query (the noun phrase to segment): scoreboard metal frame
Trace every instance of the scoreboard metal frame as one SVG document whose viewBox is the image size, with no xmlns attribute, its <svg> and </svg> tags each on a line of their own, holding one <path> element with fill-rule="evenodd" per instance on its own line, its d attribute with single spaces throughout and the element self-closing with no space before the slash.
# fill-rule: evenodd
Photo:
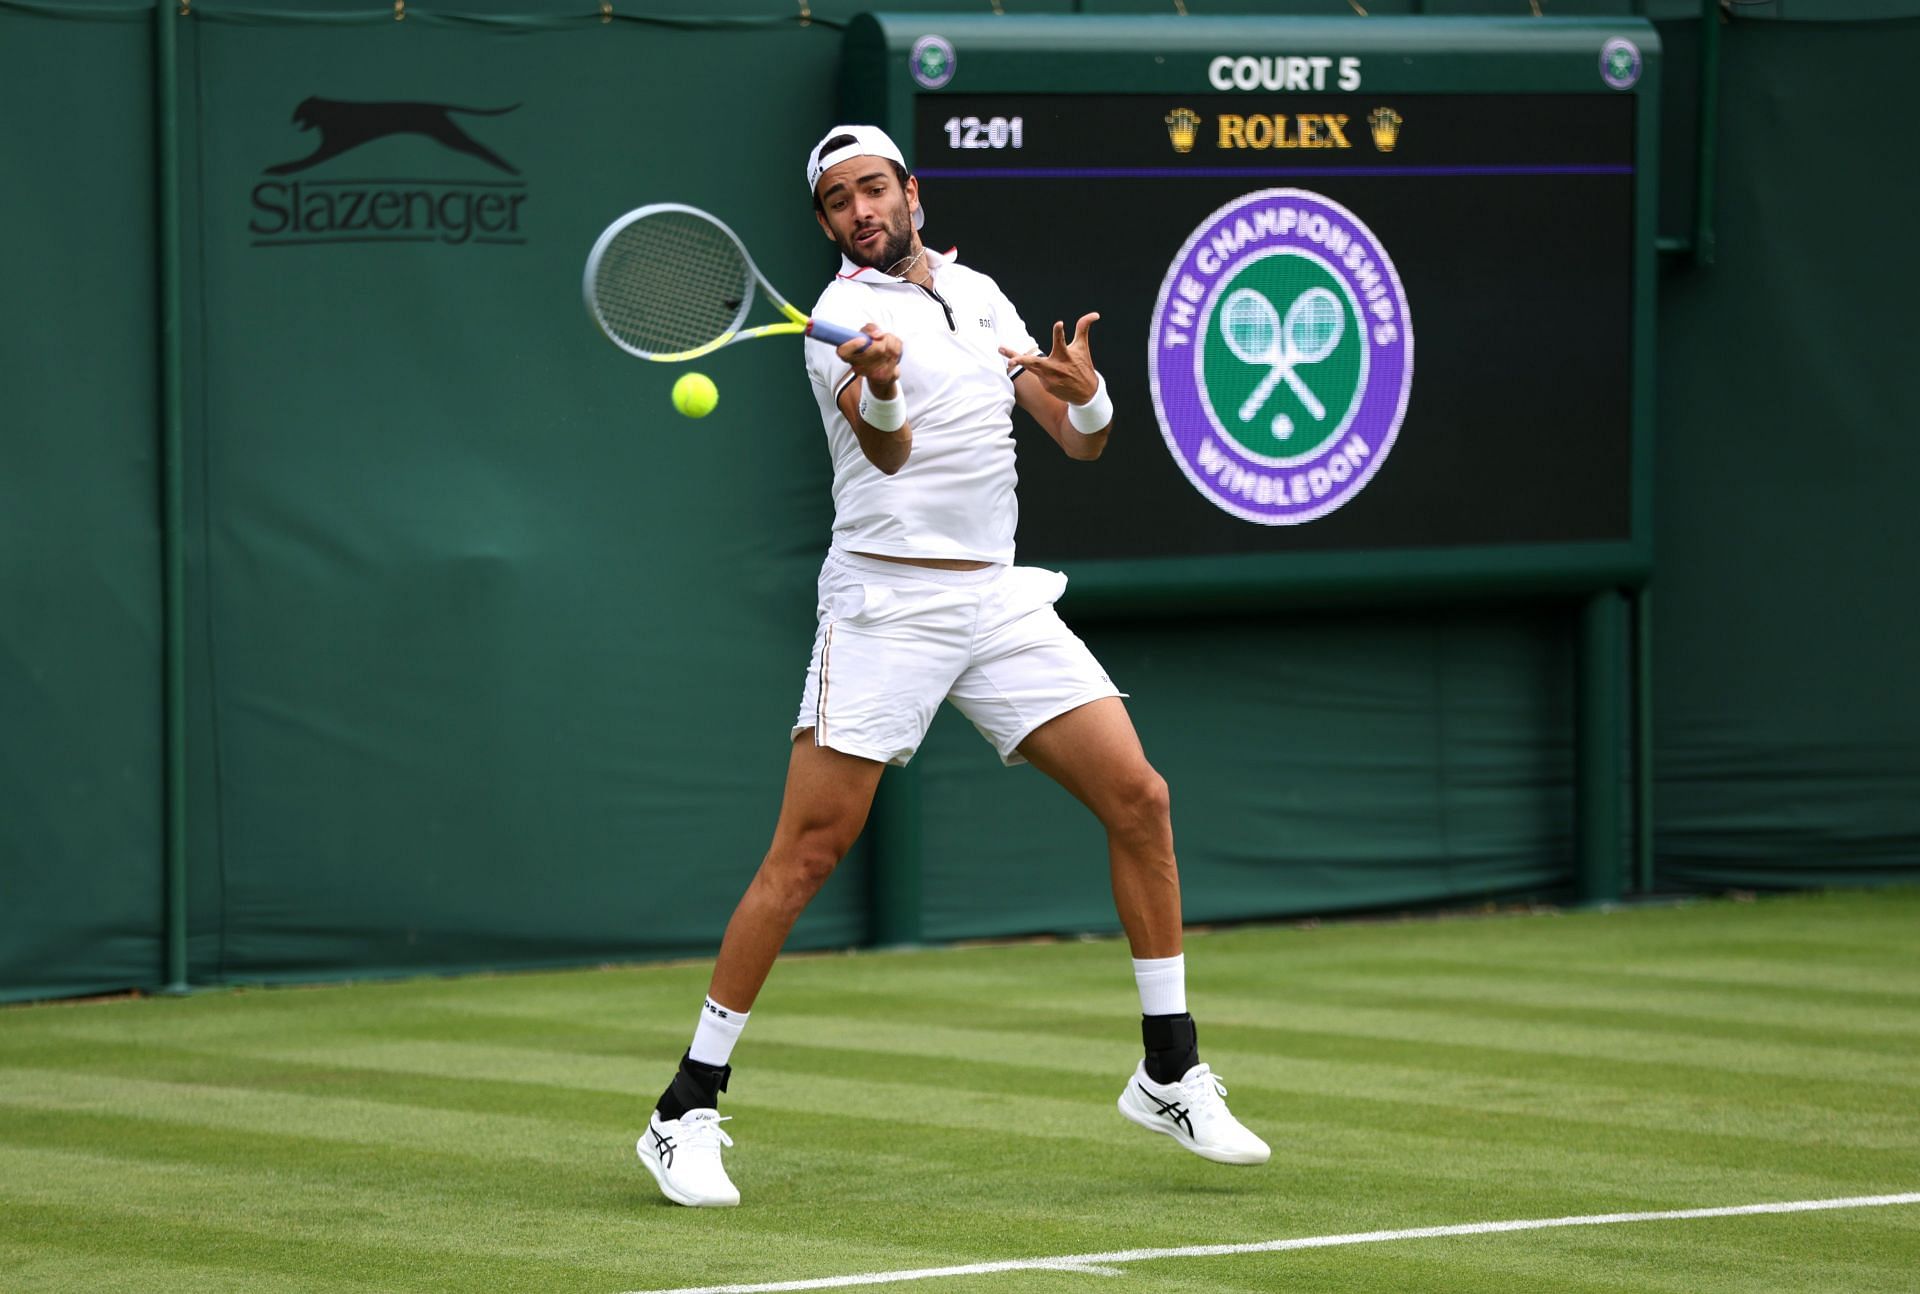
<svg viewBox="0 0 1920 1294">
<path fill-rule="evenodd" d="M 1378 537 L 1316 521 L 1258 527 L 1257 541 L 1242 541 L 1217 518 L 1151 552 L 1109 519 L 1070 517 L 1071 524 L 1116 535 L 1113 554 L 1089 546 L 1059 557 L 1026 541 L 1028 525 L 1061 500 L 1032 490 L 1028 455 L 1022 455 L 1022 557 L 1071 571 L 1075 613 L 1158 613 L 1287 604 L 1356 604 L 1530 594 L 1572 595 L 1638 587 L 1650 578 L 1659 39 L 1650 23 L 1636 19 L 1032 17 L 880 13 L 855 17 L 846 33 L 842 88 L 846 117 L 886 125 L 924 180 L 930 227 L 943 239 L 941 195 L 955 193 L 956 177 L 989 175 L 954 168 L 963 153 L 998 165 L 1017 148 L 1044 162 L 1032 123 L 947 112 L 969 102 L 1040 95 L 1063 113 L 1085 104 L 1205 99 L 1213 108 L 1243 100 L 1247 114 L 1207 125 L 1295 162 L 1333 160 L 1328 149 L 1363 136 L 1383 96 L 1470 113 L 1509 100 L 1511 123 L 1561 104 L 1554 96 L 1615 97 L 1631 101 L 1628 151 L 1610 171 L 1632 190 L 1619 204 L 1620 273 L 1631 299 L 1618 310 L 1621 390 L 1610 390 L 1605 435 L 1620 437 L 1620 448 L 1592 488 L 1616 495 L 1612 521 L 1588 534 L 1490 534 L 1460 543 L 1441 522 L 1429 538 L 1404 517 Z M 1128 403 L 1119 410 L 1128 453 L 1165 454 L 1153 409 Z M 1127 364 L 1145 368 L 1134 338 L 1103 326 L 1095 335 L 1095 357 L 1109 377 Z M 1376 179 L 1416 174 L 1416 160 L 1379 150 L 1376 138 L 1365 161 Z M 1014 203 L 1003 229 L 986 234 L 988 247 L 1033 236 Z M 957 116 L 943 125 L 949 150 L 937 159 L 918 146 L 931 119 Z M 1095 177 L 1087 206 L 1062 219 L 1125 221 L 1125 212 L 1099 206 Z M 1418 415 L 1430 378 L 1409 361 L 1412 409 Z M 1016 275 L 996 275 L 1017 306 L 1023 289 Z M 1132 171 L 1117 165 L 1097 174 L 1119 182 Z M 1028 321 L 1042 337 L 1053 315 Z M 1250 178 L 1248 189 L 1292 181 Z M 1141 252 L 1166 262 L 1166 249 L 1156 245 Z M 1350 533 L 1353 542 L 1330 542 L 1318 536 Z M 1290 102 L 1321 111 L 1288 113 Z M 1417 327 L 1423 302 L 1410 302 Z"/>
</svg>

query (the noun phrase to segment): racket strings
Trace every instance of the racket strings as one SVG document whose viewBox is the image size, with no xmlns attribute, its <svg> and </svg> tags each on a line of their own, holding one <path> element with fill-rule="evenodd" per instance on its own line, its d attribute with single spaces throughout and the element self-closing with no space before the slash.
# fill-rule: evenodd
<svg viewBox="0 0 1920 1294">
<path fill-rule="evenodd" d="M 1270 303 L 1258 293 L 1244 289 L 1229 296 L 1223 308 L 1222 329 L 1231 350 L 1244 362 L 1259 363 L 1274 350 L 1278 320 Z"/>
<path fill-rule="evenodd" d="M 735 240 L 710 220 L 690 212 L 666 211 L 640 217 L 621 230 L 606 247 L 594 277 L 594 300 L 606 328 L 628 345 L 647 354 L 669 355 L 698 348 L 736 329 L 744 318 L 754 286 L 751 266 Z"/>
<path fill-rule="evenodd" d="M 1286 323 L 1286 334 L 1290 348 L 1297 357 L 1314 363 L 1325 359 L 1337 344 L 1344 326 L 1344 314 L 1336 298 L 1324 288 L 1313 288 L 1304 293 L 1289 311 Z"/>
</svg>

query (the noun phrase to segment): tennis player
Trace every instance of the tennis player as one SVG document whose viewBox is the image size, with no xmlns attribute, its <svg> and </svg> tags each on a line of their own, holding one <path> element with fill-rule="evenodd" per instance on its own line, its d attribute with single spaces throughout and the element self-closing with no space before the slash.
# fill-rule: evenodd
<svg viewBox="0 0 1920 1294">
<path fill-rule="evenodd" d="M 685 1205 L 737 1205 L 720 1150 L 733 1144 L 716 1107 L 731 1074 L 730 1057 L 765 979 L 795 921 L 860 833 L 884 766 L 909 762 L 943 699 L 953 701 L 1009 765 L 1030 762 L 1086 805 L 1107 830 L 1112 894 L 1130 945 L 1141 1004 L 1144 1054 L 1117 1101 L 1121 1115 L 1209 1159 L 1231 1164 L 1265 1163 L 1270 1149 L 1228 1111 L 1224 1086 L 1198 1057 L 1195 1023 L 1186 1008 L 1180 898 L 1166 784 L 1146 759 L 1120 694 L 1088 649 L 1053 610 L 1067 580 L 1055 571 L 1013 565 L 1017 513 L 1012 408 L 1022 407 L 1072 459 L 1097 460 L 1110 437 L 1113 407 L 1089 349 L 1094 312 L 1079 317 L 1070 339 L 1057 321 L 1044 354 L 993 279 L 922 245 L 920 192 L 893 140 L 873 125 L 836 126 L 807 156 L 806 179 L 819 227 L 843 254 L 839 272 L 813 307 L 818 318 L 867 322 L 862 340 L 803 349 L 833 460 L 834 534 L 818 583 L 818 625 L 793 737 L 784 797 L 770 849 L 729 922 L 691 1044 L 636 1148 L 668 1198 Z"/>
</svg>

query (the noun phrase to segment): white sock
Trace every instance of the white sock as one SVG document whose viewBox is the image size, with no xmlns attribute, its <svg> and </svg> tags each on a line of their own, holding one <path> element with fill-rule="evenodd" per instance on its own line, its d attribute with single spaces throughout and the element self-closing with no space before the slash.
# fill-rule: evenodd
<svg viewBox="0 0 1920 1294">
<path fill-rule="evenodd" d="M 1156 959 L 1131 959 L 1144 1015 L 1176 1015 L 1187 1013 L 1184 970 L 1184 954 Z"/>
<path fill-rule="evenodd" d="M 732 1051 L 749 1019 L 749 1012 L 731 1010 L 706 997 L 689 1050 L 690 1060 L 717 1067 L 727 1065 Z"/>
</svg>

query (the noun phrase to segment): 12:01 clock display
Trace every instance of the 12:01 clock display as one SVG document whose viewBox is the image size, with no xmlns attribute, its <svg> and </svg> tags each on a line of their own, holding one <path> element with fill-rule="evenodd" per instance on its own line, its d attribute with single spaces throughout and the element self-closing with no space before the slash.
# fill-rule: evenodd
<svg viewBox="0 0 1920 1294">
<path fill-rule="evenodd" d="M 983 118 L 976 116 L 953 116 L 945 120 L 944 127 L 950 149 L 1021 149 L 1024 142 L 1024 118 L 1020 116 L 994 116 Z"/>
</svg>

